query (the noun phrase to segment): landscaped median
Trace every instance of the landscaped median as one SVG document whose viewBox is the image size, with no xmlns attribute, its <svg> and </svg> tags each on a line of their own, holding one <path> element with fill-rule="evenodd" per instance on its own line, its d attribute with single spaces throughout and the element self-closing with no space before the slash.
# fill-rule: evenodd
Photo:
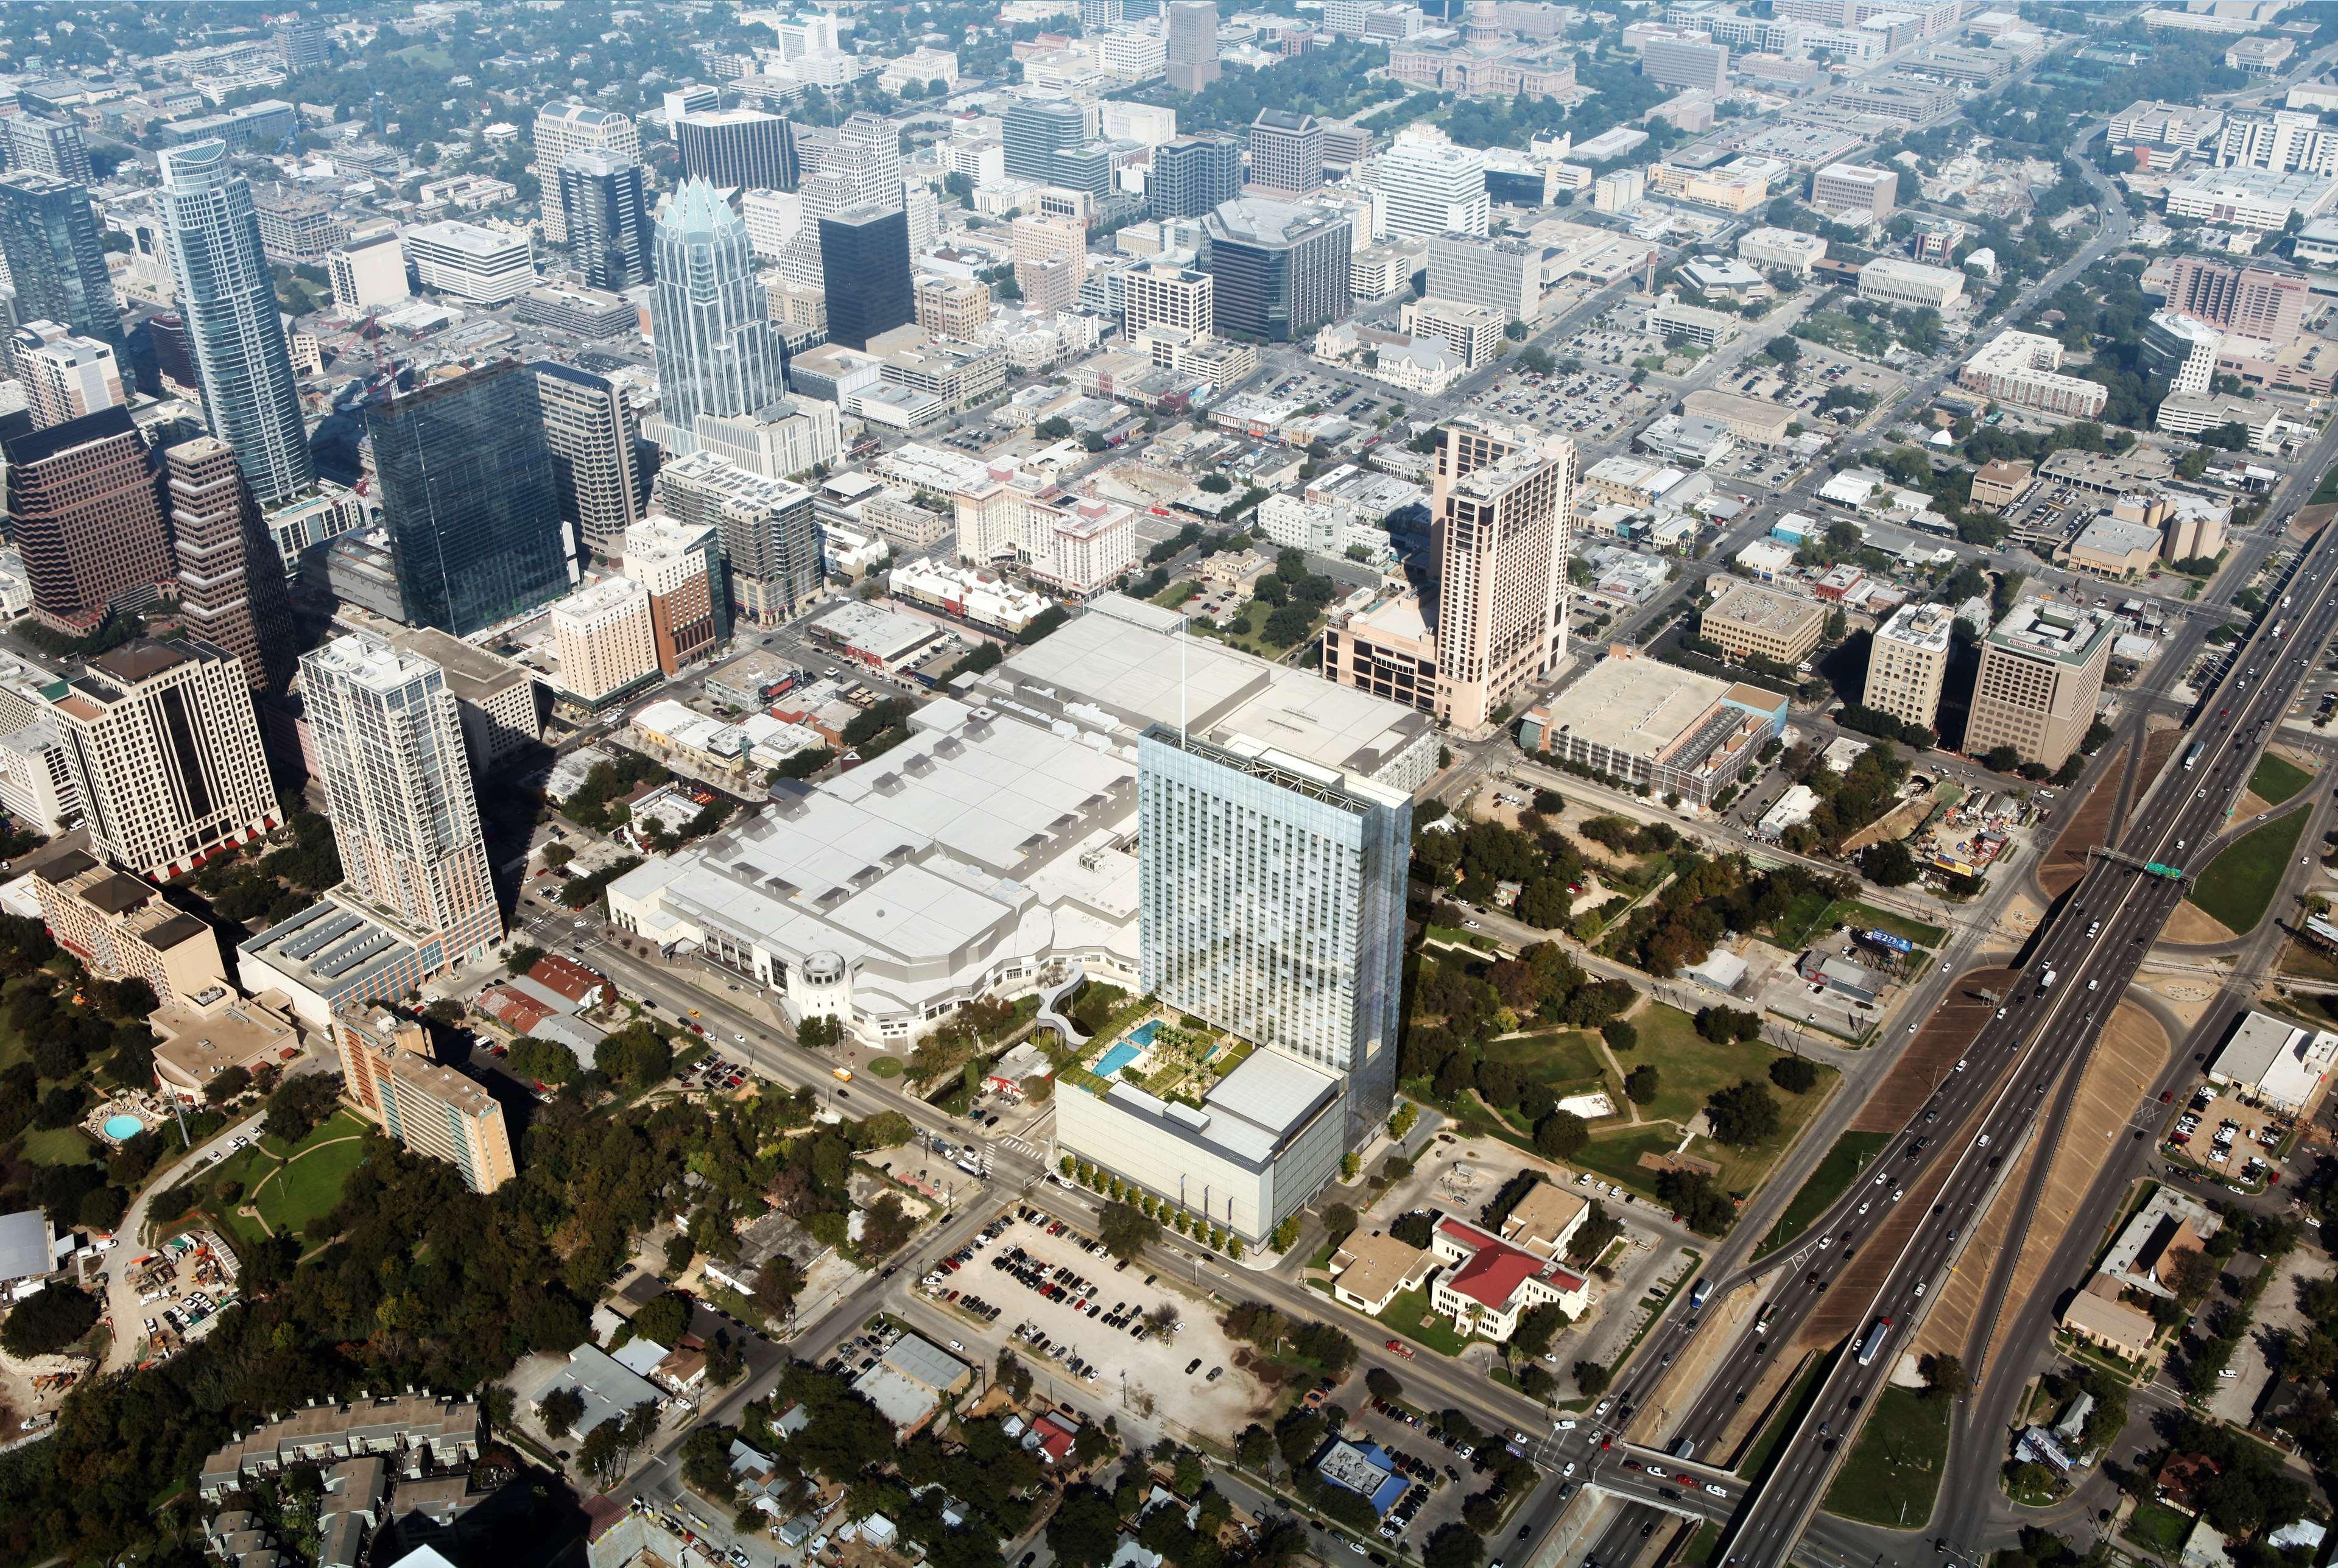
<svg viewBox="0 0 2338 1568">
<path fill-rule="evenodd" d="M 1891 1133 L 1879 1132 L 1851 1132 L 1842 1134 L 1816 1169 L 1811 1173 L 1754 1255 L 1757 1260 L 1792 1243 L 1808 1230 L 1850 1186 L 1891 1141 Z"/>
<path fill-rule="evenodd" d="M 2195 880 L 2186 901 L 2237 936 L 2250 931 L 2262 920 L 2301 838 L 2311 812 L 2302 808 L 2256 828 L 2222 851 Z"/>
<path fill-rule="evenodd" d="M 1930 1519 L 1948 1451 L 1953 1401 L 1899 1387 L 1886 1387 L 1875 1396 L 1852 1450 L 1844 1460 L 1824 1500 L 1825 1512 L 1858 1522 L 1911 1530 L 1921 1528 Z"/>
</svg>

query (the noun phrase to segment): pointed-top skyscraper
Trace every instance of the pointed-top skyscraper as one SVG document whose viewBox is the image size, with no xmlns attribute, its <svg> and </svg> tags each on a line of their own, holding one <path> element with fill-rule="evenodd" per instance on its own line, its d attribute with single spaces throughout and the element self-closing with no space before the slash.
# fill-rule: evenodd
<svg viewBox="0 0 2338 1568">
<path fill-rule="evenodd" d="M 313 489 L 315 476 L 289 349 L 247 181 L 230 168 L 225 142 L 210 140 L 161 153 L 161 204 L 177 292 L 211 432 L 232 447 L 251 489 L 264 505 Z"/>
<path fill-rule="evenodd" d="M 651 314 L 663 420 L 673 428 L 681 453 L 697 450 L 696 419 L 702 414 L 733 416 L 752 413 L 781 397 L 785 383 L 781 338 L 771 324 L 767 296 L 755 279 L 752 247 L 744 223 L 712 184 L 690 179 L 667 198 L 660 208 L 653 245 L 655 279 L 651 295 Z"/>
</svg>

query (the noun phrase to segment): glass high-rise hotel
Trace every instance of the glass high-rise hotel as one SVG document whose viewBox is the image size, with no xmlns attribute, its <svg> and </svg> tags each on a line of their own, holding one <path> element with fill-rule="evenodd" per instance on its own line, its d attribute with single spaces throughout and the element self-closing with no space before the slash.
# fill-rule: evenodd
<svg viewBox="0 0 2338 1568">
<path fill-rule="evenodd" d="M 1395 1083 L 1406 875 L 1411 816 L 1410 796 L 1243 740 L 1222 746 L 1155 724 L 1139 740 L 1140 919 L 1143 988 L 1174 1007 L 1318 1068 L 1343 1084 L 1345 1149 L 1360 1148 L 1391 1110 Z"/>
</svg>

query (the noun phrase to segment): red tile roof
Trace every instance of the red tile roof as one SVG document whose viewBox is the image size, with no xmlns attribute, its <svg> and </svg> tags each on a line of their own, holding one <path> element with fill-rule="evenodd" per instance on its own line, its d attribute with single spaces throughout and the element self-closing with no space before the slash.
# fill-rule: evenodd
<svg viewBox="0 0 2338 1568">
<path fill-rule="evenodd" d="M 1467 1222 L 1448 1217 L 1439 1221 L 1439 1231 L 1460 1247 L 1471 1250 L 1473 1255 L 1457 1268 L 1445 1282 L 1450 1289 L 1498 1311 L 1506 1310 L 1521 1284 L 1528 1279 L 1543 1277 L 1562 1292 L 1570 1294 L 1584 1288 L 1584 1277 L 1513 1246 Z"/>
<path fill-rule="evenodd" d="M 608 987 L 606 977 L 563 956 L 552 955 L 538 960 L 527 972 L 528 978 L 581 1005 L 597 990 Z"/>
<path fill-rule="evenodd" d="M 553 1015 L 553 1010 L 535 999 L 508 986 L 498 985 L 483 994 L 475 1004 L 478 1010 L 497 1020 L 516 1034 L 526 1034 L 537 1024 Z"/>
</svg>

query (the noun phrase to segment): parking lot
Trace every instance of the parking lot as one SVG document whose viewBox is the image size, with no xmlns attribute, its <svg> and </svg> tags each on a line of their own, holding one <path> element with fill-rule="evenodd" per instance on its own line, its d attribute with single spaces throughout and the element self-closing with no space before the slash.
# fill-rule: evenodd
<svg viewBox="0 0 2338 1568">
<path fill-rule="evenodd" d="M 1353 1406 L 1344 1435 L 1351 1441 L 1370 1440 L 1389 1455 L 1411 1485 L 1405 1496 L 1382 1521 L 1381 1538 L 1416 1552 L 1442 1524 L 1459 1521 L 1465 1498 L 1489 1485 L 1485 1459 L 1476 1452 L 1476 1445 L 1438 1430 L 1434 1415 L 1423 1416 L 1368 1396 L 1358 1386 L 1336 1396 Z"/>
<path fill-rule="evenodd" d="M 1570 373 L 1561 370 L 1547 377 L 1524 371 L 1501 378 L 1474 401 L 1478 407 L 1503 419 L 1529 421 L 1537 429 L 1565 431 L 1585 446 L 1597 446 L 1614 442 L 1624 429 L 1655 413 L 1665 402 L 1657 394 L 1634 387 L 1622 377 L 1592 368 Z"/>
<path fill-rule="evenodd" d="M 1238 1347 L 1219 1328 L 1215 1308 L 1173 1287 L 1170 1279 L 1117 1261 L 1086 1236 L 1036 1207 L 1017 1206 L 966 1253 L 921 1287 L 945 1309 L 959 1314 L 985 1361 L 1000 1347 L 1010 1348 L 1047 1383 L 1120 1401 L 1141 1415 L 1150 1409 L 1189 1429 L 1206 1432 L 1233 1431 L 1265 1413 L 1266 1392 L 1234 1365 Z"/>
<path fill-rule="evenodd" d="M 236 1269 L 232 1252 L 208 1231 L 197 1231 L 172 1238 L 154 1252 L 139 1254 L 125 1263 L 130 1285 L 138 1293 L 144 1341 L 157 1353 L 175 1352 L 189 1338 L 200 1338 L 221 1308 L 237 1298 Z"/>
</svg>

